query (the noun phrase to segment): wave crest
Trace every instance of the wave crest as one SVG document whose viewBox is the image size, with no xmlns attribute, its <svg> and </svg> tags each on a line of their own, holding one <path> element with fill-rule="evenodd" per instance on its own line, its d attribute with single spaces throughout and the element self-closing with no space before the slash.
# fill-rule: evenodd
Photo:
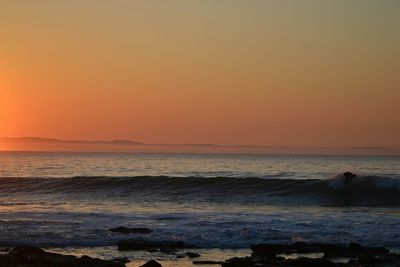
<svg viewBox="0 0 400 267">
<path fill-rule="evenodd" d="M 400 206 L 400 179 L 378 176 L 358 176 L 349 184 L 344 183 L 344 175 L 338 175 L 331 179 L 308 179 L 304 180 L 286 179 L 242 178 L 222 177 L 209 178 L 195 177 L 144 176 L 124 177 L 85 177 L 47 178 L 0 178 L 0 195 L 13 193 L 48 194 L 61 194 L 66 196 L 79 194 L 89 198 L 93 197 L 110 198 L 126 198 L 135 200 L 174 201 L 199 201 L 260 203 L 275 205 L 308 205 L 331 206 Z"/>
</svg>

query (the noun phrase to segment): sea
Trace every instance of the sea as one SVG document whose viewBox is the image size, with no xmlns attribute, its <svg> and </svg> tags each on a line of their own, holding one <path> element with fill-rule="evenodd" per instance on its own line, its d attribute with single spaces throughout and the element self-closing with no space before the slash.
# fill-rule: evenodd
<svg viewBox="0 0 400 267">
<path fill-rule="evenodd" d="M 250 244 L 263 243 L 291 243 L 296 241 L 338 243 L 356 242 L 370 246 L 384 246 L 400 252 L 400 157 L 297 155 L 157 154 L 112 153 L 0 152 L 0 248 L 27 244 L 75 255 L 85 254 L 104 258 L 123 257 L 132 258 L 134 262 L 144 261 L 149 257 L 165 260 L 167 266 L 179 266 L 171 255 L 151 254 L 132 254 L 117 251 L 116 244 L 119 240 L 131 238 L 135 239 L 181 241 L 197 247 L 203 254 L 221 258 L 246 253 Z M 117 226 L 136 227 L 146 227 L 155 231 L 150 234 L 119 234 L 108 230 Z M 348 184 L 343 175 L 347 170 L 358 175 Z"/>
</svg>

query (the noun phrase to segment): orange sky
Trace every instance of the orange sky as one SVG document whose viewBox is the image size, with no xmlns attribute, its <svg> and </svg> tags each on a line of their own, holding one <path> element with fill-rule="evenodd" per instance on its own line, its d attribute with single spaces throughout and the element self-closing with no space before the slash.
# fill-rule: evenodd
<svg viewBox="0 0 400 267">
<path fill-rule="evenodd" d="M 69 139 L 130 139 L 153 143 L 202 143 L 305 146 L 387 146 L 400 147 L 400 30 L 400 1 L 206 1 L 1 1 L 0 7 L 0 136 L 39 136 Z"/>
</svg>

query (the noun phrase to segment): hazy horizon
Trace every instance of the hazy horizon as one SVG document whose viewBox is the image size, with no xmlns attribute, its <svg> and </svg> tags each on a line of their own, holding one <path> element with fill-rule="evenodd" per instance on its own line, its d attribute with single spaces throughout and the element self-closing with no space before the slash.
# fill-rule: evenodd
<svg viewBox="0 0 400 267">
<path fill-rule="evenodd" d="M 283 146 L 259 145 L 247 145 L 245 144 L 233 145 L 183 143 L 144 143 L 139 140 L 121 139 L 99 140 L 61 139 L 54 138 L 37 137 L 0 137 L 0 151 L 19 151 L 56 152 L 116 152 L 161 153 L 181 153 L 242 154 L 282 154 L 305 155 L 349 155 L 394 156 L 400 156 L 400 149 L 393 147 L 362 146 L 358 147 L 305 147 Z"/>
</svg>

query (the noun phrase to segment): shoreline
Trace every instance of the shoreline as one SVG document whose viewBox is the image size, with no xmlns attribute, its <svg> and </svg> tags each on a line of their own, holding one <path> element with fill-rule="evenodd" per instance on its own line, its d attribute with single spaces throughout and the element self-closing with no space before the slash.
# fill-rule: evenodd
<svg viewBox="0 0 400 267">
<path fill-rule="evenodd" d="M 185 245 L 179 248 L 165 247 L 165 242 L 157 243 L 159 248 L 150 249 L 146 246 L 129 248 L 122 250 L 115 246 L 91 248 L 48 248 L 43 250 L 35 247 L 27 246 L 18 246 L 14 248 L 1 248 L 0 261 L 0 267 L 10 267 L 14 266 L 29 267 L 50 267 L 57 263 L 59 267 L 77 266 L 88 267 L 96 266 L 103 267 L 121 267 L 160 266 L 155 264 L 145 265 L 151 261 L 156 261 L 164 267 L 215 266 L 229 267 L 276 266 L 284 267 L 299 266 L 328 266 L 337 267 L 342 266 L 346 267 L 361 266 L 375 266 L 396 267 L 400 262 L 400 254 L 394 252 L 382 247 L 364 247 L 357 243 L 341 244 L 295 242 L 291 244 L 261 244 L 251 245 L 249 249 L 215 249 L 193 248 Z M 136 245 L 138 241 L 143 245 L 142 240 L 131 240 Z"/>
</svg>

